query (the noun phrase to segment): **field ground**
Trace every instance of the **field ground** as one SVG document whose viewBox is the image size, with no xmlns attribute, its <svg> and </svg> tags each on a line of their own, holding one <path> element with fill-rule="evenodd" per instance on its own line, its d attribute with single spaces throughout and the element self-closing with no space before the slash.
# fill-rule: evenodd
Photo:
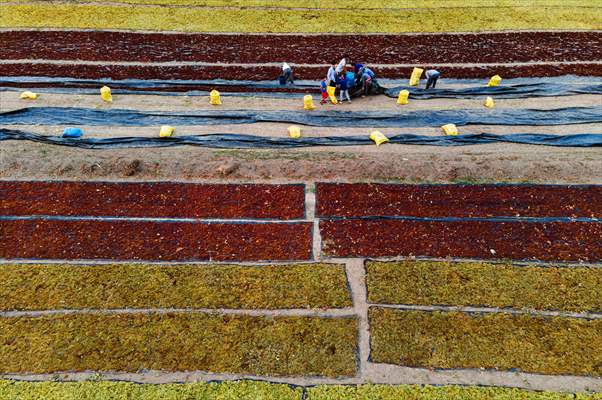
<svg viewBox="0 0 602 400">
<path fill-rule="evenodd" d="M 0 398 L 15 400 L 144 399 L 263 400 L 516 400 L 602 400 L 602 148 L 537 146 L 506 143 L 447 147 L 390 144 L 286 149 L 223 149 L 188 146 L 99 150 L 11 140 L 0 143 Z M 386 1 L 266 0 L 161 0 L 63 1 L 0 0 L 0 97 L 0 127 L 57 137 L 66 126 L 50 122 L 53 110 L 36 120 L 11 119 L 10 112 L 27 106 L 156 112 L 154 126 L 112 126 L 108 120 L 76 120 L 88 138 L 157 137 L 164 112 L 259 110 L 281 116 L 303 114 L 301 94 L 310 91 L 319 102 L 317 82 L 343 53 L 372 67 L 385 85 L 405 84 L 414 66 L 439 68 L 443 74 L 438 89 L 483 86 L 491 76 L 530 78 L 519 83 L 548 83 L 545 90 L 587 83 L 589 93 L 598 93 L 602 71 L 602 5 L 593 0 Z M 417 100 L 401 107 L 385 95 L 354 99 L 352 104 L 318 106 L 312 114 L 328 118 L 324 111 L 411 113 L 433 111 L 432 118 L 480 117 L 479 124 L 459 126 L 460 134 L 602 134 L 595 110 L 602 112 L 601 95 L 575 95 L 496 100 L 493 116 L 483 106 L 484 98 Z M 185 91 L 210 91 L 213 79 L 275 81 L 285 60 L 295 68 L 296 81 L 313 80 L 314 87 L 295 86 L 291 97 L 228 93 L 220 107 L 210 106 L 206 95 L 186 95 Z M 419 128 L 378 126 L 390 120 L 351 120 L 343 128 L 300 126 L 304 137 L 363 136 L 376 129 L 388 136 L 399 134 L 442 135 L 440 124 L 429 120 Z M 175 126 L 175 136 L 228 132 L 287 139 L 289 123 L 200 125 Z M 122 94 L 118 79 L 209 80 L 205 83 L 169 82 L 176 95 Z M 582 124 L 545 125 L 563 114 L 548 111 L 581 106 Z M 97 92 L 101 82 L 113 87 L 113 103 L 104 103 Z M 518 109 L 525 125 L 503 125 L 489 117 L 512 118 Z M 37 101 L 20 100 L 18 90 L 40 89 Z M 14 77 L 59 78 L 32 85 Z M 247 90 L 243 85 L 220 86 L 222 92 Z M 95 94 L 82 94 L 78 88 L 93 89 Z M 447 78 L 474 78 L 459 82 Z"/>
</svg>

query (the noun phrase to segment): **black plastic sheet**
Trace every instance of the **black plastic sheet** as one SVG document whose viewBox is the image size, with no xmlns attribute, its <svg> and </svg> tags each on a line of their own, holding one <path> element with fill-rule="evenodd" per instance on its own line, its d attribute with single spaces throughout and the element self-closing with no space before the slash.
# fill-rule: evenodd
<svg viewBox="0 0 602 400">
<path fill-rule="evenodd" d="M 388 89 L 384 92 L 387 96 L 397 98 L 401 90 L 408 90 L 410 93 L 410 98 L 417 99 L 452 98 L 473 98 L 481 96 L 490 96 L 497 99 L 504 98 L 523 98 L 534 97 L 563 96 L 585 94 L 602 94 L 602 84 L 578 85 L 542 82 L 540 83 L 534 83 L 492 87 L 483 86 L 451 89 L 447 88 L 439 89 L 429 89 L 401 86 Z"/>
<path fill-rule="evenodd" d="M 257 95 L 262 92 L 263 96 L 278 97 L 298 97 L 306 93 L 314 93 L 319 96 L 319 83 L 314 81 L 295 81 L 295 85 L 280 85 L 274 81 L 220 80 L 152 80 L 130 79 L 124 80 L 27 77 L 0 77 L 0 91 L 26 87 L 42 92 L 79 93 L 98 93 L 98 89 L 104 85 L 110 86 L 115 94 L 144 94 L 206 96 L 208 86 L 225 92 L 234 88 L 237 96 Z M 396 98 L 401 90 L 409 90 L 411 99 L 456 98 L 474 98 L 480 96 L 492 96 L 496 98 L 520 98 L 575 95 L 582 94 L 602 94 L 602 86 L 599 82 L 601 78 L 593 77 L 564 76 L 560 77 L 506 79 L 499 87 L 486 87 L 487 80 L 463 79 L 440 79 L 438 89 L 426 90 L 422 87 L 393 86 L 406 80 L 378 80 L 383 85 L 376 88 L 374 93 L 383 93 L 390 97 Z M 445 84 L 455 84 L 474 85 L 473 87 L 459 88 L 445 88 Z"/>
<path fill-rule="evenodd" d="M 302 137 L 296 139 L 285 137 L 267 137 L 239 134 L 217 134 L 178 136 L 166 138 L 148 137 L 82 138 L 78 139 L 64 138 L 56 136 L 48 136 L 19 130 L 0 128 L 0 141 L 9 140 L 24 140 L 41 143 L 90 149 L 147 148 L 160 147 L 170 147 L 188 145 L 211 148 L 240 149 L 260 149 L 264 148 L 279 149 L 321 146 L 340 146 L 373 145 L 373 141 L 367 136 Z M 497 143 L 509 143 L 566 147 L 602 147 L 602 134 L 589 134 L 555 135 L 530 133 L 523 134 L 496 135 L 487 133 L 452 136 L 433 136 L 402 134 L 389 137 L 389 143 L 412 145 L 451 146 L 460 146 Z"/>
<path fill-rule="evenodd" d="M 0 113 L 0 125 L 71 125 L 116 126 L 193 125 L 250 124 L 259 122 L 286 123 L 324 127 L 363 127 L 367 128 L 384 127 L 431 127 L 452 123 L 458 126 L 473 125 L 531 125 L 535 126 L 580 124 L 602 122 L 602 106 L 598 107 L 572 107 L 546 110 L 530 109 L 502 109 L 422 110 L 405 113 L 397 112 L 294 111 L 234 110 L 211 110 L 191 112 L 148 112 L 135 110 L 117 109 L 104 110 L 84 108 L 34 107 L 20 109 Z"/>
</svg>

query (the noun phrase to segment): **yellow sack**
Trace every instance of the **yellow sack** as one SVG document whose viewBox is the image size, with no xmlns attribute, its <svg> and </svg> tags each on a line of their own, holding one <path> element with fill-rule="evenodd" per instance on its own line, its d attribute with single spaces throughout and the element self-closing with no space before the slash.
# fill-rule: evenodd
<svg viewBox="0 0 602 400">
<path fill-rule="evenodd" d="M 290 126 L 288 129 L 289 137 L 293 138 L 297 138 L 301 137 L 301 132 L 300 127 L 296 126 Z"/>
<path fill-rule="evenodd" d="M 305 95 L 303 99 L 304 107 L 305 110 L 314 110 L 315 108 L 315 106 L 313 102 L 313 98 L 312 95 Z"/>
<path fill-rule="evenodd" d="M 452 136 L 458 135 L 458 130 L 455 124 L 446 124 L 441 127 L 445 134 L 448 135 L 454 135 Z"/>
<path fill-rule="evenodd" d="M 416 86 L 419 84 L 421 76 L 424 71 L 423 69 L 415 67 L 411 75 L 409 83 L 410 86 Z"/>
<path fill-rule="evenodd" d="M 374 131 L 370 133 L 370 139 L 374 141 L 377 146 L 379 146 L 384 143 L 388 142 L 389 140 L 385 135 L 378 131 Z"/>
<path fill-rule="evenodd" d="M 331 86 L 327 86 L 327 91 L 329 98 L 332 103 L 333 104 L 337 104 L 337 101 L 335 93 L 336 89 L 336 87 Z"/>
<path fill-rule="evenodd" d="M 159 136 L 162 137 L 170 137 L 172 136 L 175 129 L 174 127 L 166 125 L 163 126 L 162 125 L 160 131 Z"/>
<path fill-rule="evenodd" d="M 23 99 L 29 99 L 33 100 L 37 99 L 38 95 L 39 94 L 29 91 L 25 91 L 20 94 L 20 98 Z"/>
<path fill-rule="evenodd" d="M 409 91 L 407 90 L 402 90 L 401 92 L 400 90 L 399 96 L 397 102 L 397 104 L 402 105 L 408 104 L 409 102 Z"/>
<path fill-rule="evenodd" d="M 220 105 L 222 104 L 220 94 L 217 90 L 212 90 L 210 93 L 210 104 L 213 105 Z"/>
<path fill-rule="evenodd" d="M 501 83 L 502 79 L 499 75 L 492 76 L 488 84 L 489 87 L 493 87 L 497 86 Z"/>
<path fill-rule="evenodd" d="M 106 102 L 112 102 L 112 100 L 111 89 L 107 86 L 102 86 L 100 90 L 101 98 Z"/>
<path fill-rule="evenodd" d="M 494 106 L 494 101 L 492 97 L 487 97 L 484 103 L 484 106 L 488 108 L 493 108 Z"/>
</svg>

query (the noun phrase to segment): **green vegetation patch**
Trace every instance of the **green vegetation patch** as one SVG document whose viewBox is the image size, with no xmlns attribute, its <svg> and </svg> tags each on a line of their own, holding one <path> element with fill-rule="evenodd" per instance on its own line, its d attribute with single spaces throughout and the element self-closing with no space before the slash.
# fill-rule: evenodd
<svg viewBox="0 0 602 400">
<path fill-rule="evenodd" d="M 438 368 L 478 368 L 508 370 L 513 369 L 536 373 L 602 376 L 602 320 L 590 320 L 574 318 L 546 318 L 527 315 L 495 314 L 474 315 L 456 312 L 429 312 L 407 311 L 371 307 L 369 314 L 371 329 L 371 357 L 373 361 L 415 367 Z"/>
<path fill-rule="evenodd" d="M 560 8 L 556 7 L 506 8 L 502 11 L 474 8 L 434 8 L 390 10 L 386 12 L 366 9 L 360 10 L 349 9 L 347 13 L 335 9 L 327 10 L 218 8 L 210 10 L 198 8 L 151 6 L 61 4 L 4 4 L 0 6 L 0 27 L 5 28 L 62 28 L 117 29 L 200 32 L 294 32 L 323 33 L 334 32 L 361 33 L 376 32 L 391 33 L 414 32 L 454 32 L 521 29 L 568 29 L 602 29 L 602 15 L 589 8 Z M 338 23 L 343 18 L 346 23 Z"/>
<path fill-rule="evenodd" d="M 355 375 L 356 369 L 357 324 L 354 318 L 284 317 L 256 317 L 237 315 L 219 315 L 196 313 L 176 313 L 162 314 L 151 313 L 147 314 L 74 314 L 37 317 L 0 317 L 0 372 L 23 373 L 50 373 L 62 371 L 139 371 L 144 369 L 175 371 L 203 371 L 275 376 L 316 375 L 334 377 Z"/>
<path fill-rule="evenodd" d="M 347 386 L 336 385 L 328 386 L 324 385 L 308 388 L 307 400 L 333 400 L 337 399 L 354 400 L 573 400 L 602 399 L 602 394 L 597 394 L 541 392 L 507 388 L 487 387 L 441 386 L 395 385 L 379 385 L 365 384 L 367 385 Z"/>
<path fill-rule="evenodd" d="M 155 385 L 151 384 L 140 384 L 121 382 L 34 382 L 0 381 L 0 398 L 14 400 L 95 400 L 118 399 L 145 400 L 245 400 L 300 400 L 302 395 L 302 389 L 291 387 L 287 385 L 252 381 L 242 381 L 214 383 L 166 384 Z"/>
<path fill-rule="evenodd" d="M 0 310 L 13 310 L 81 309 L 156 308 L 240 308 L 245 309 L 332 308 L 350 307 L 352 304 L 348 290 L 344 266 L 339 264 L 307 264 L 252 266 L 220 265 L 84 265 L 0 265 Z"/>
<path fill-rule="evenodd" d="M 370 261 L 366 262 L 368 293 L 369 301 L 373 303 L 430 305 L 479 306 L 509 308 L 523 308 L 545 310 L 561 310 L 575 312 L 602 312 L 602 268 L 581 267 L 519 266 L 508 264 L 457 262 L 408 261 L 395 262 L 376 262 Z"/>
</svg>

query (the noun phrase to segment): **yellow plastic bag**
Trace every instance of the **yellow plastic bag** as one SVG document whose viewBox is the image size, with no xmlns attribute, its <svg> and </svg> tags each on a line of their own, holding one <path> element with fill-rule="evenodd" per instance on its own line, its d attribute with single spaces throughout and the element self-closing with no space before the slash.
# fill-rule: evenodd
<svg viewBox="0 0 602 400">
<path fill-rule="evenodd" d="M 374 141 L 377 146 L 379 146 L 384 143 L 388 142 L 389 140 L 386 136 L 379 131 L 374 131 L 370 133 L 370 139 Z"/>
<path fill-rule="evenodd" d="M 327 92 L 330 100 L 332 103 L 333 104 L 337 104 L 337 101 L 335 93 L 336 89 L 336 87 L 330 86 L 327 87 Z"/>
<path fill-rule="evenodd" d="M 102 86 L 100 90 L 101 98 L 106 102 L 112 102 L 112 98 L 111 89 L 107 86 Z"/>
<path fill-rule="evenodd" d="M 501 83 L 502 79 L 499 75 L 492 76 L 488 84 L 489 87 L 493 87 L 497 86 Z"/>
<path fill-rule="evenodd" d="M 492 97 L 487 97 L 484 103 L 484 106 L 488 108 L 493 108 L 494 106 L 494 101 Z"/>
<path fill-rule="evenodd" d="M 401 92 L 400 90 L 399 96 L 397 102 L 397 104 L 402 105 L 408 104 L 409 102 L 409 91 L 407 90 L 402 90 Z"/>
<path fill-rule="evenodd" d="M 452 136 L 458 135 L 458 130 L 455 124 L 446 124 L 441 127 L 445 134 L 448 135 L 454 135 Z"/>
<path fill-rule="evenodd" d="M 304 109 L 307 110 L 314 110 L 315 108 L 315 106 L 313 102 L 313 99 L 312 95 L 305 95 L 303 99 Z"/>
<path fill-rule="evenodd" d="M 37 99 L 38 95 L 39 94 L 29 91 L 25 91 L 20 94 L 20 98 L 23 99 L 28 99 L 33 100 Z"/>
<path fill-rule="evenodd" d="M 213 105 L 220 105 L 222 104 L 220 94 L 217 90 L 216 91 L 215 89 L 210 92 L 210 104 Z"/>
<path fill-rule="evenodd" d="M 296 126 L 290 126 L 288 129 L 289 137 L 293 138 L 297 138 L 301 137 L 301 131 L 300 127 Z"/>
<path fill-rule="evenodd" d="M 172 136 L 175 129 L 174 127 L 166 125 L 163 126 L 162 125 L 160 131 L 159 136 L 162 137 L 170 137 Z"/>
<path fill-rule="evenodd" d="M 415 67 L 411 75 L 409 83 L 410 86 L 416 86 L 419 84 L 421 76 L 424 71 L 423 69 Z"/>
</svg>

